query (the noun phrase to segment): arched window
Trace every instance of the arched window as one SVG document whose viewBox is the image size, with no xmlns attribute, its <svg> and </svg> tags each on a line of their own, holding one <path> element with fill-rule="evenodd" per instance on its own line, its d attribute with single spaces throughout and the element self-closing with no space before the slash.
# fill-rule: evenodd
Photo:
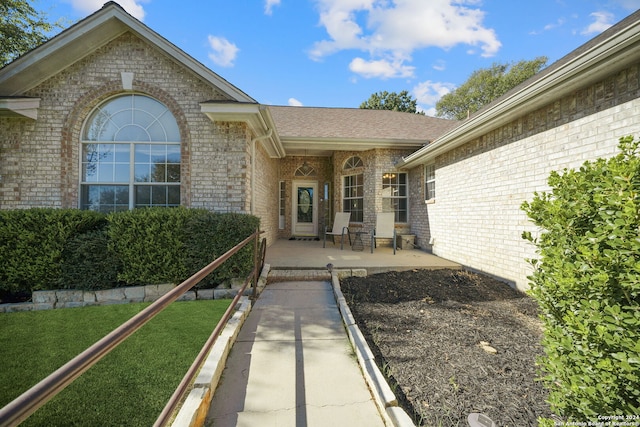
<svg viewBox="0 0 640 427">
<path fill-rule="evenodd" d="M 343 169 L 346 170 L 354 169 L 359 167 L 363 167 L 364 166 L 363 162 L 361 158 L 357 156 L 353 156 L 348 159 L 347 160 L 344 165 Z"/>
<path fill-rule="evenodd" d="M 121 211 L 139 207 L 162 206 L 180 206 L 180 167 L 181 157 L 179 128 L 174 117 L 165 105 L 150 97 L 138 94 L 129 94 L 111 99 L 102 104 L 89 116 L 82 134 L 81 208 L 107 212 Z"/>
</svg>

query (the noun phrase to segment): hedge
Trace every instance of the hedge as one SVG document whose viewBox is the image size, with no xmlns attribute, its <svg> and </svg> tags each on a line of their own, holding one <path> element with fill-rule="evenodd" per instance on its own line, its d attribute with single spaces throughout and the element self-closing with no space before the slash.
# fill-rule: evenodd
<svg viewBox="0 0 640 427">
<path fill-rule="evenodd" d="M 71 209 L 37 209 L 0 211 L 0 299 L 3 294 L 29 293 L 35 290 L 67 288 L 72 289 L 100 289 L 121 286 L 168 283 L 179 283 L 243 240 L 259 228 L 259 219 L 251 215 L 214 213 L 201 209 L 173 208 L 147 208 L 104 215 L 96 212 Z M 251 270 L 253 262 L 253 245 L 249 246 L 233 257 L 199 286 L 214 287 L 235 277 L 245 278 Z"/>
</svg>

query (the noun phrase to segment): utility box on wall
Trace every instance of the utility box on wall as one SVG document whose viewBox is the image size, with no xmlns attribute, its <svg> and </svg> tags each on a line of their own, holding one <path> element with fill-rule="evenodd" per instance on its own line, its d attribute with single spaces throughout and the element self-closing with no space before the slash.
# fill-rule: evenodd
<svg viewBox="0 0 640 427">
<path fill-rule="evenodd" d="M 413 249 L 415 246 L 415 235 L 406 234 L 402 234 L 397 236 L 398 241 L 396 246 L 400 249 Z"/>
</svg>

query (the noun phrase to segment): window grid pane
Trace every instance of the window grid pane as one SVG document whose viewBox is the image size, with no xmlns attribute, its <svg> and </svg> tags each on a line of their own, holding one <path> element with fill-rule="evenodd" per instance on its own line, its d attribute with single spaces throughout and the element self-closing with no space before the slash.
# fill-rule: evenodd
<svg viewBox="0 0 640 427">
<path fill-rule="evenodd" d="M 363 174 L 344 176 L 344 187 L 343 212 L 351 212 L 351 222 L 363 222 L 364 200 Z"/>
<path fill-rule="evenodd" d="M 403 173 L 389 172 L 391 173 L 384 173 L 382 177 L 382 208 L 383 212 L 395 212 L 395 222 L 402 223 L 408 222 L 407 174 Z"/>
<path fill-rule="evenodd" d="M 425 165 L 425 200 L 430 200 L 435 199 L 435 165 L 431 164 L 429 165 Z"/>
<path fill-rule="evenodd" d="M 149 97 L 135 94 L 123 96 L 109 100 L 91 115 L 83 132 L 81 190 L 81 208 L 110 212 L 141 206 L 180 206 L 181 154 L 179 131 L 176 120 L 164 105 Z"/>
</svg>

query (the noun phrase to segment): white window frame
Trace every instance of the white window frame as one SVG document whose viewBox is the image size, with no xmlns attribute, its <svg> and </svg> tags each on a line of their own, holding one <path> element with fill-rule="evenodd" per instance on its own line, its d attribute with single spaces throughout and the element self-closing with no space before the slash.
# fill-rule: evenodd
<svg viewBox="0 0 640 427">
<path fill-rule="evenodd" d="M 356 223 L 362 223 L 364 220 L 364 173 L 356 173 L 358 174 L 343 175 L 342 179 L 343 191 L 343 197 L 342 201 L 343 207 L 343 212 L 351 212 L 352 216 L 350 221 Z M 361 206 L 356 210 L 352 210 L 350 205 L 352 201 L 358 201 L 359 199 Z M 363 218 L 358 218 L 358 216 L 353 216 L 353 212 L 360 212 Z M 355 179 L 355 184 L 347 186 L 347 179 L 353 182 Z M 358 187 L 360 190 L 360 195 L 358 195 Z M 360 181 L 358 184 L 358 176 Z M 355 194 L 352 192 L 355 191 Z"/>
<path fill-rule="evenodd" d="M 81 151 L 79 162 L 80 193 L 78 201 L 80 209 L 95 209 L 103 211 L 126 210 L 141 206 L 179 206 L 181 197 L 181 170 L 182 157 L 179 133 L 175 119 L 166 106 L 153 98 L 146 95 L 136 93 L 116 96 L 102 103 L 90 114 L 82 132 Z M 147 180 L 136 179 L 136 165 L 147 165 L 144 161 L 136 163 L 136 147 L 149 146 L 152 154 L 155 148 L 178 148 L 179 163 L 168 162 L 169 156 L 165 157 L 165 175 L 162 181 L 150 177 L 154 172 L 152 167 Z M 92 146 L 96 146 L 101 150 L 108 145 L 127 148 L 120 153 L 129 152 L 127 161 L 122 155 L 115 162 L 100 162 L 101 151 L 98 151 L 98 160 L 86 160 Z M 92 174 L 85 173 L 86 168 L 116 168 L 119 164 L 121 173 L 128 166 L 128 179 L 118 181 L 115 172 L 112 179 L 92 179 Z M 114 191 L 114 203 L 101 203 L 90 205 L 93 201 L 90 194 L 96 190 L 102 199 L 103 191 Z M 130 140 L 121 138 L 119 132 L 128 127 L 139 129 L 142 134 L 146 133 L 149 137 Z M 151 198 L 148 204 L 136 200 L 136 190 L 143 187 L 151 188 Z M 131 111 L 131 121 L 122 121 L 116 124 L 110 120 L 118 114 L 127 114 Z M 165 192 L 165 203 L 153 203 L 153 190 Z M 177 165 L 177 180 L 169 178 L 170 165 Z M 146 120 L 141 127 L 138 120 L 133 121 L 134 112 L 144 115 Z M 117 191 L 124 191 L 125 187 L 128 194 L 126 204 L 123 197 L 119 202 L 116 195 Z M 177 190 L 177 203 L 169 203 L 168 198 L 173 191 L 174 199 Z M 101 134 L 104 127 L 107 137 L 94 137 L 94 129 L 98 130 L 97 134 Z M 112 105 L 118 105 L 119 110 L 112 109 Z M 107 125 L 112 123 L 116 126 L 109 129 Z M 111 153 L 107 148 L 103 153 Z M 143 102 L 139 105 L 137 99 Z M 154 132 L 150 130 L 155 125 Z M 119 104 L 111 104 L 112 101 Z"/>
<path fill-rule="evenodd" d="M 405 172 L 387 172 L 382 175 L 382 186 L 383 190 L 382 195 L 382 200 L 383 212 L 395 212 L 395 223 L 409 223 L 409 204 L 408 181 L 408 174 Z M 405 209 L 401 209 L 400 203 L 404 201 Z M 401 181 L 400 176 L 403 176 L 403 184 Z M 394 208 L 390 210 L 389 205 Z M 402 217 L 402 213 L 404 213 L 405 218 Z M 385 194 L 387 192 L 390 194 Z"/>
<path fill-rule="evenodd" d="M 436 194 L 436 174 L 435 163 L 431 163 L 424 166 L 424 175 L 425 183 L 424 188 L 425 194 L 424 192 L 425 202 L 428 203 L 435 202 Z"/>
</svg>

